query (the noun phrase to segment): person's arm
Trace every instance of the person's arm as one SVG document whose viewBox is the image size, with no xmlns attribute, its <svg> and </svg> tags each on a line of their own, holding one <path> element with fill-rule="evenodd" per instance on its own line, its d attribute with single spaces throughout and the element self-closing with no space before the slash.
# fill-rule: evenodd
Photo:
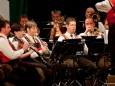
<svg viewBox="0 0 115 86">
<path fill-rule="evenodd" d="M 33 50 L 31 50 L 25 53 L 20 56 L 20 59 L 23 59 L 29 56 L 33 53 Z"/>
<path fill-rule="evenodd" d="M 17 51 L 14 51 L 10 45 L 9 44 L 8 40 L 4 38 L 1 38 L 0 43 L 0 51 L 11 60 L 19 58 L 24 52 L 26 49 L 21 49 Z"/>
<path fill-rule="evenodd" d="M 101 12 L 106 12 L 107 13 L 111 8 L 110 4 L 109 4 L 108 0 L 104 0 L 106 1 L 99 2 L 95 4 L 96 9 Z"/>
<path fill-rule="evenodd" d="M 102 22 L 98 22 L 99 26 L 99 31 L 103 33 L 105 32 L 105 28 Z"/>
</svg>

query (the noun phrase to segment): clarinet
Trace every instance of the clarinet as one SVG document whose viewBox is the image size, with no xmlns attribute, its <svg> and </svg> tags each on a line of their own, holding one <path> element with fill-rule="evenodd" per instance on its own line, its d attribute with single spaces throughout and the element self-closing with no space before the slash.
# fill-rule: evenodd
<svg viewBox="0 0 115 86">
<path fill-rule="evenodd" d="M 46 67 L 51 67 L 51 65 L 50 65 L 42 58 L 44 58 L 36 49 L 35 51 L 35 47 L 31 44 L 28 42 L 29 44 L 30 49 L 31 49 L 38 54 L 44 65 L 48 66 Z M 24 41 L 20 39 L 15 36 L 16 39 L 23 43 L 24 43 Z M 32 59 L 32 60 L 38 63 L 40 63 L 40 62 L 33 58 Z"/>
<path fill-rule="evenodd" d="M 28 41 L 30 48 L 31 49 L 38 54 L 43 63 L 49 67 L 51 67 L 51 65 L 47 63 L 46 59 L 45 61 L 43 55 L 40 54 L 35 48 L 29 41 L 29 40 L 25 35 L 24 38 Z M 35 58 L 34 61 L 37 61 L 38 62 Z M 19 40 L 20 40 L 20 39 L 19 38 Z"/>
</svg>

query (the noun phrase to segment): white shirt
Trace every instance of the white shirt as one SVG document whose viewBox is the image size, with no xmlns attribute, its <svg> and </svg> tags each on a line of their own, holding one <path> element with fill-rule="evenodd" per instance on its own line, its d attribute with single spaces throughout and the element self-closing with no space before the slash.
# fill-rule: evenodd
<svg viewBox="0 0 115 86">
<path fill-rule="evenodd" d="M 108 0 L 104 0 L 104 1 L 96 3 L 95 6 L 98 11 L 102 12 L 106 12 L 106 13 L 112 8 Z"/>
<path fill-rule="evenodd" d="M 87 55 L 88 53 L 88 48 L 86 44 L 84 46 L 84 54 Z M 69 33 L 67 32 L 63 35 L 65 35 L 70 39 L 72 39 L 71 35 L 70 37 L 71 34 Z M 60 36 L 57 41 L 61 41 L 60 42 L 64 40 L 65 38 L 62 36 Z M 73 36 L 73 40 L 74 39 L 76 39 L 75 34 L 72 34 Z M 77 35 L 78 38 L 83 38 L 81 36 Z"/>
<path fill-rule="evenodd" d="M 10 45 L 8 41 L 7 36 L 5 36 L 5 35 L 0 33 L 0 36 L 3 36 L 1 37 L 0 38 L 0 51 L 7 57 L 9 57 L 7 58 L 11 60 L 19 58 L 24 52 L 24 51 L 25 50 L 21 49 L 17 51 L 14 51 Z"/>
<path fill-rule="evenodd" d="M 89 32 L 88 31 L 87 35 L 84 33 L 80 33 L 79 36 L 91 36 L 93 35 Z M 99 32 L 99 35 L 98 33 L 97 38 L 102 38 L 103 33 Z"/>
<path fill-rule="evenodd" d="M 67 32 L 63 35 L 65 35 L 70 39 L 71 39 L 73 38 L 69 35 L 72 35 L 74 40 L 75 38 L 75 34 L 71 34 Z M 60 36 L 57 41 L 63 41 L 65 38 L 62 36 Z M 80 38 L 82 37 L 78 36 L 76 37 Z"/>
<path fill-rule="evenodd" d="M 105 32 L 105 28 L 102 22 L 98 22 L 99 27 L 98 25 L 98 27 L 100 32 L 104 33 Z"/>
</svg>

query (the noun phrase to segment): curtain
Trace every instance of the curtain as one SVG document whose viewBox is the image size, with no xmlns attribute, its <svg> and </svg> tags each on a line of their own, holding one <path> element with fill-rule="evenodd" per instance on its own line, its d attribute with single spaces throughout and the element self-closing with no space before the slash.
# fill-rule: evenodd
<svg viewBox="0 0 115 86">
<path fill-rule="evenodd" d="M 19 22 L 20 18 L 21 15 L 24 14 L 28 15 L 28 0 L 12 0 L 8 1 L 11 3 L 9 3 L 10 7 L 9 5 L 10 9 L 10 21 L 12 25 L 14 22 Z"/>
</svg>

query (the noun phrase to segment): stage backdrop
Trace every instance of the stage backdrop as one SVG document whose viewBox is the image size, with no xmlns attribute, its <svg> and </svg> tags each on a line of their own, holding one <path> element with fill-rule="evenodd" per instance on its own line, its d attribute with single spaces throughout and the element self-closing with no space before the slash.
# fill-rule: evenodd
<svg viewBox="0 0 115 86">
<path fill-rule="evenodd" d="M 29 18 L 29 19 L 33 19 L 37 22 L 46 21 L 51 20 L 51 16 L 50 14 L 51 10 L 56 9 L 57 9 L 61 10 L 63 15 L 70 16 L 72 16 L 78 19 L 78 20 L 82 20 L 84 19 L 83 16 L 84 18 L 85 9 L 90 6 L 95 8 L 95 3 L 103 0 L 10 0 L 10 17 L 11 23 L 16 22 L 14 21 L 19 21 L 19 18 L 21 14 L 27 14 Z"/>
<path fill-rule="evenodd" d="M 28 15 L 27 11 L 28 13 L 28 0 L 9 0 L 10 4 L 10 20 L 11 24 L 15 22 L 19 22 L 20 16 L 23 14 L 27 14 Z"/>
</svg>

